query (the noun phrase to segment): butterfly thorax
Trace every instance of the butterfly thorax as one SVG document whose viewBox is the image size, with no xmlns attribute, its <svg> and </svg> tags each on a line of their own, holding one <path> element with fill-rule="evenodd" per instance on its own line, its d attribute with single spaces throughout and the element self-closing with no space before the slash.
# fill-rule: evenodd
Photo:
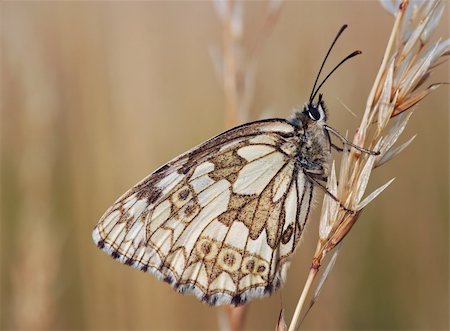
<svg viewBox="0 0 450 331">
<path fill-rule="evenodd" d="M 331 147 L 330 138 L 325 128 L 326 121 L 326 113 L 321 104 L 316 105 L 308 104 L 304 106 L 303 110 L 296 112 L 291 120 L 291 123 L 297 126 L 302 133 L 300 137 L 300 144 L 297 158 L 300 166 L 310 174 L 318 177 L 325 178 L 328 176 L 331 159 Z M 311 111 L 316 111 L 317 114 L 311 115 Z"/>
<path fill-rule="evenodd" d="M 304 134 L 301 138 L 301 143 L 300 152 L 298 157 L 301 166 L 309 172 L 320 176 L 321 177 L 326 178 L 329 173 L 329 166 L 331 159 L 330 143 L 327 135 L 323 128 L 322 128 L 317 125 L 312 125 L 305 130 Z"/>
</svg>

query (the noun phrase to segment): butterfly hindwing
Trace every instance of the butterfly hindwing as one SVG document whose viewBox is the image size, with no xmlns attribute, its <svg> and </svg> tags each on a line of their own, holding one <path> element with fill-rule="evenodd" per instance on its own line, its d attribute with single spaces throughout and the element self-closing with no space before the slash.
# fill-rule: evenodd
<svg viewBox="0 0 450 331">
<path fill-rule="evenodd" d="M 203 301 L 213 305 L 224 304 L 241 304 L 250 299 L 268 294 L 281 285 L 289 258 L 294 251 L 308 216 L 313 190 L 312 184 L 306 180 L 296 160 L 300 136 L 299 130 L 285 120 L 274 119 L 249 123 L 227 131 L 190 150 L 157 170 L 123 195 L 104 215 L 94 229 L 93 237 L 98 246 L 121 262 L 150 273 L 168 282 L 180 292 L 193 294 Z"/>
</svg>

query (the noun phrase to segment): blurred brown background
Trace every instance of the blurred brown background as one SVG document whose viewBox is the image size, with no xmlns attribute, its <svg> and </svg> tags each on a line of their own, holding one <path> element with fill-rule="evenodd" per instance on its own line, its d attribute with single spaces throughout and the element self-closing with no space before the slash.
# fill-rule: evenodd
<svg viewBox="0 0 450 331">
<path fill-rule="evenodd" d="M 2 92 L 1 151 L 1 329 L 115 330 L 217 329 L 217 309 L 210 308 L 192 297 L 178 295 L 167 285 L 146 274 L 119 264 L 96 248 L 91 239 L 91 230 L 106 208 L 126 190 L 161 164 L 224 129 L 224 97 L 222 85 L 214 71 L 209 48 L 222 45 L 222 24 L 210 2 L 1 2 L 1 88 Z M 407 329 L 440 330 L 449 329 L 449 91 L 445 85 L 419 105 L 401 141 L 418 132 L 415 142 L 396 159 L 375 172 L 369 190 L 379 186 L 394 176 L 398 178 L 364 213 L 343 246 L 337 264 L 323 290 L 318 302 L 304 323 L 304 329 L 320 330 Z M 338 28 L 345 22 L 350 26 L 332 54 L 328 68 L 354 49 L 363 49 L 363 55 L 345 65 L 325 86 L 324 93 L 330 112 L 330 123 L 342 132 L 353 133 L 361 118 L 366 98 L 378 68 L 393 21 L 377 2 L 285 2 L 271 35 L 264 41 L 258 57 L 251 120 L 263 116 L 288 117 L 294 105 L 301 105 L 306 100 L 322 58 Z M 284 289 L 270 298 L 252 302 L 248 313 L 247 328 L 273 330 L 278 316 L 281 296 L 289 319 L 304 282 L 317 237 L 318 205 L 302 245 L 295 257 Z M 251 44 L 264 18 L 267 2 L 253 2 L 244 5 L 244 45 Z M 450 81 L 447 63 L 437 69 L 432 82 Z M 449 34 L 449 15 L 446 11 L 437 34 L 446 38 Z M 358 118 L 348 113 L 339 100 L 352 109 Z"/>
</svg>

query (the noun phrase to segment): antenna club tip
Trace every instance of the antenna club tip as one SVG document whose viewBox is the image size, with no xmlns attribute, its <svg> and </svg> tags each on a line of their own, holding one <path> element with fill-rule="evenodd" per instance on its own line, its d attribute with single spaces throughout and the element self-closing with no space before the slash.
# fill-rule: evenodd
<svg viewBox="0 0 450 331">
<path fill-rule="evenodd" d="M 348 26 L 349 25 L 345 24 L 343 25 L 342 25 L 338 33 L 339 36 Z"/>
<path fill-rule="evenodd" d="M 360 50 L 357 50 L 353 51 L 350 55 L 349 53 L 348 58 L 351 58 L 358 55 L 362 54 L 362 51 Z"/>
</svg>

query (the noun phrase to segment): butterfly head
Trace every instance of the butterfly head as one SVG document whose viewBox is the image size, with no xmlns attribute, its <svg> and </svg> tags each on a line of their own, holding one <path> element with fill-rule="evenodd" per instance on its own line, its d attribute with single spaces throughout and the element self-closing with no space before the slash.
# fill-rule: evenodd
<svg viewBox="0 0 450 331">
<path fill-rule="evenodd" d="M 316 123 L 326 122 L 327 118 L 327 112 L 325 104 L 323 100 L 323 95 L 319 93 L 319 97 L 317 103 L 315 103 L 311 100 L 304 106 L 303 111 L 303 117 L 305 121 Z"/>
<path fill-rule="evenodd" d="M 297 127 L 310 128 L 319 126 L 323 126 L 327 122 L 328 114 L 322 94 L 319 94 L 317 103 L 312 100 L 308 101 L 303 107 L 303 109 L 299 109 L 296 111 L 291 119 L 291 123 Z"/>
</svg>

